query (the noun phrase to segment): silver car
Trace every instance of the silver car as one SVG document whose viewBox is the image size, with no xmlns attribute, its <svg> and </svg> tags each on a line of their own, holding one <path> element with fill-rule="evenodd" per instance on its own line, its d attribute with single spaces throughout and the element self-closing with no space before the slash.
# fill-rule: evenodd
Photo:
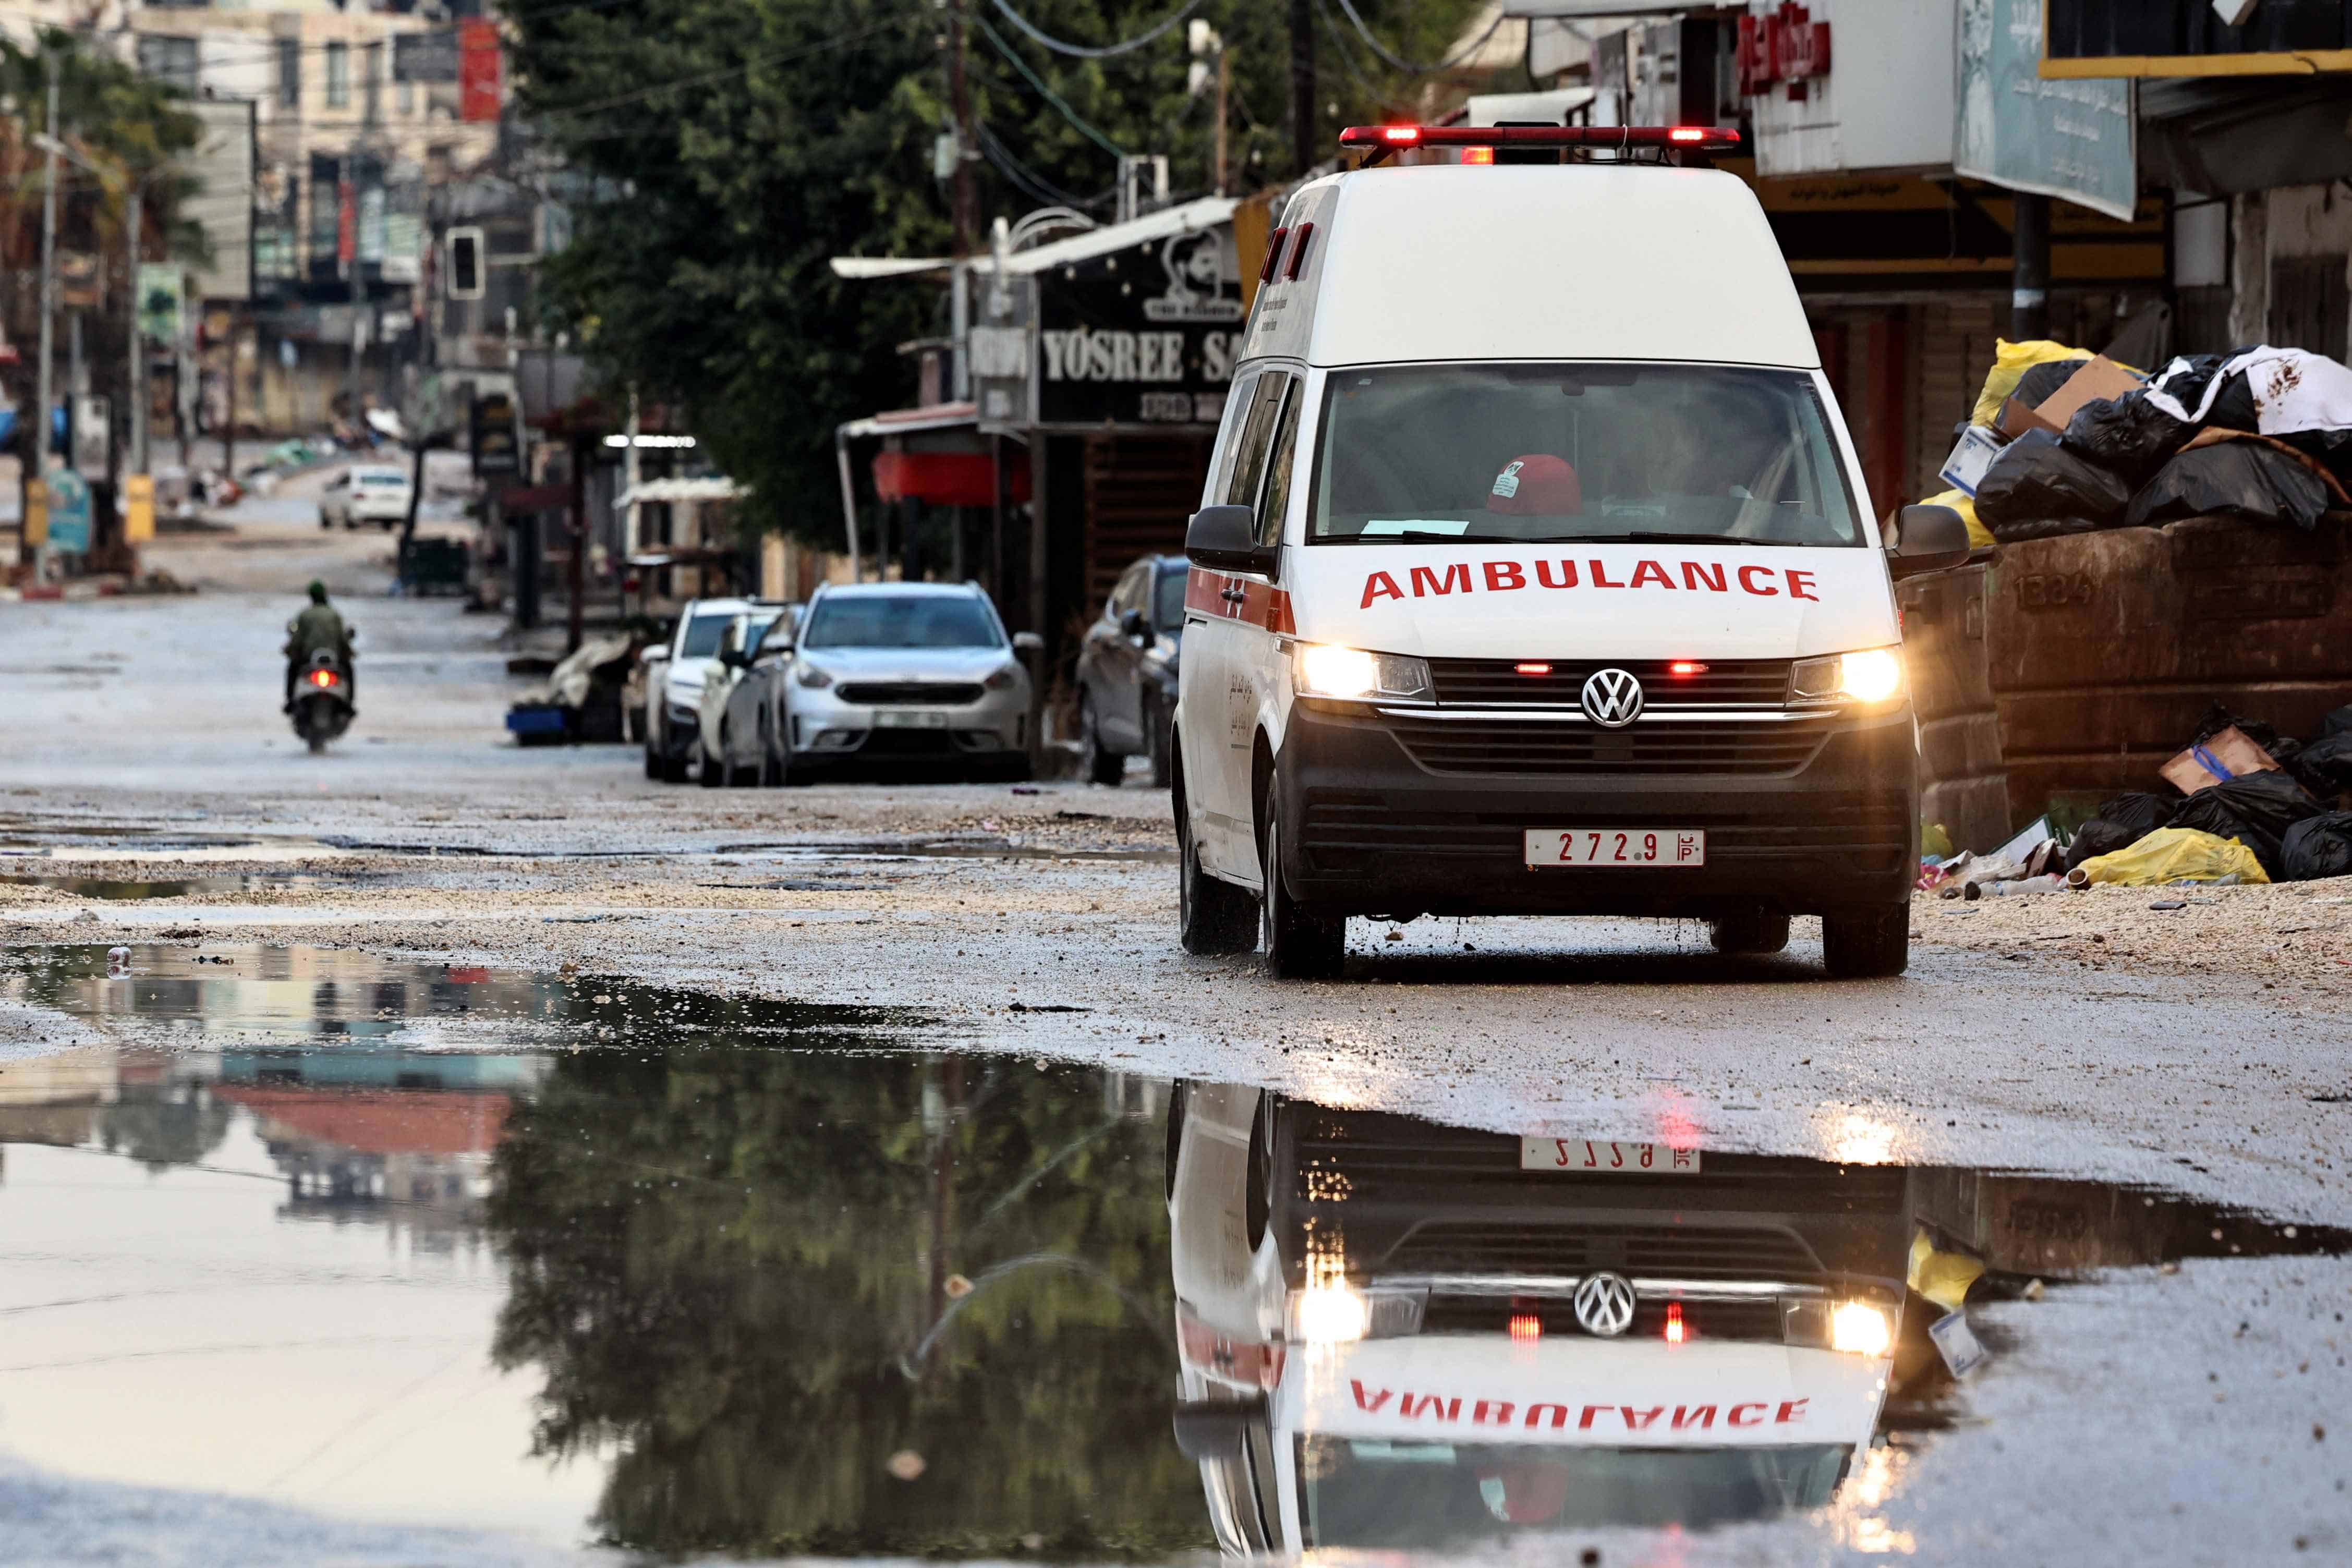
<svg viewBox="0 0 2352 1568">
<path fill-rule="evenodd" d="M 822 586 L 808 602 L 791 661 L 769 667 L 764 678 L 777 698 L 766 776 L 792 783 L 846 763 L 949 764 L 996 778 L 1026 779 L 1030 770 L 1032 681 L 1019 655 L 1042 645 L 1033 632 L 1008 638 L 991 600 L 976 584 L 876 583 Z"/>
</svg>

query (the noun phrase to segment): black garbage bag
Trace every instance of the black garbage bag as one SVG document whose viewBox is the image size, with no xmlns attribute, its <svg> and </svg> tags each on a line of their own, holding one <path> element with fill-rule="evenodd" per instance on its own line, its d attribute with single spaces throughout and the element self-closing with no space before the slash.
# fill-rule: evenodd
<svg viewBox="0 0 2352 1568">
<path fill-rule="evenodd" d="M 2288 829 L 2283 842 L 2283 870 L 2285 880 L 2297 881 L 2321 879 L 2352 874 L 2352 811 L 2332 811 L 2300 821 Z"/>
<path fill-rule="evenodd" d="M 2335 708 L 2322 718 L 2320 738 L 2331 737 L 2341 735 L 2352 735 L 2352 704 Z"/>
<path fill-rule="evenodd" d="M 2022 373 L 2013 391 L 2013 395 L 2028 409 L 2036 408 L 2060 390 L 2073 376 L 2090 362 L 2086 357 L 2041 362 L 2030 367 Z"/>
<path fill-rule="evenodd" d="M 2081 406 L 2071 418 L 2061 439 L 2064 448 L 2103 465 L 2134 487 L 2142 485 L 2196 434 L 2197 427 L 2178 419 L 2150 402 L 2144 389 L 2110 400 L 2095 400 Z"/>
<path fill-rule="evenodd" d="M 2300 748 L 2288 768 L 2315 797 L 2327 801 L 2352 790 L 2352 733 L 2328 735 Z"/>
<path fill-rule="evenodd" d="M 2123 824 L 2095 817 L 2082 823 L 2068 848 L 2065 869 L 2071 871 L 2089 859 L 2127 848 L 2146 834 Z"/>
<path fill-rule="evenodd" d="M 2259 430 L 2259 413 L 2245 371 L 2221 376 L 2222 366 L 2248 350 L 2236 348 L 2228 353 L 2177 357 L 2147 383 L 2147 390 L 2167 395 L 2179 403 L 2180 414 L 2191 423 L 2248 431 Z"/>
<path fill-rule="evenodd" d="M 2331 494 L 2324 480 L 2294 457 L 2257 442 L 2228 441 L 2182 451 L 2171 458 L 2131 497 L 2125 526 L 2152 526 L 2200 515 L 2223 515 L 2288 523 L 2306 532 L 2314 530 L 2330 505 Z"/>
<path fill-rule="evenodd" d="M 2131 488 L 2124 480 L 2095 462 L 2065 449 L 2054 434 L 2036 429 L 2015 439 L 1997 455 L 1981 480 L 1974 501 L 1979 517 L 2000 541 L 2010 542 L 2093 530 L 2117 523 L 2131 497 Z"/>
<path fill-rule="evenodd" d="M 2321 814 L 2326 808 L 2284 772 L 2266 769 L 2229 779 L 2196 791 L 2177 808 L 2166 826 L 2200 830 L 2224 839 L 2236 838 L 2252 850 L 2273 880 L 2283 880 L 2283 839 L 2287 829 L 2296 822 Z"/>
<path fill-rule="evenodd" d="M 2235 727 L 2250 740 L 2276 758 L 2274 747 L 2280 744 L 2280 737 L 2274 726 L 2263 721 L 2237 715 L 2217 700 L 2210 704 L 2190 739 L 2190 746 L 2204 746 L 2223 730 Z"/>
<path fill-rule="evenodd" d="M 2126 830 L 2130 833 L 2127 844 L 2167 824 L 2184 799 L 2176 791 L 2169 794 L 2129 792 L 2106 800 L 2098 807 L 2095 819 Z"/>
</svg>

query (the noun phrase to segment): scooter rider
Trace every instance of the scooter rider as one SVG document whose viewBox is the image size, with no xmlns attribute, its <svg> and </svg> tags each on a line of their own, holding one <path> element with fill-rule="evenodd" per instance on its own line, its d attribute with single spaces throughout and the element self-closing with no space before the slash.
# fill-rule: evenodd
<svg viewBox="0 0 2352 1568">
<path fill-rule="evenodd" d="M 355 693 L 355 659 L 351 632 L 341 616 L 329 602 L 329 593 L 323 582 L 315 580 L 309 584 L 310 604 L 288 624 L 288 639 L 283 651 L 287 657 L 284 712 L 292 712 L 295 683 L 310 658 L 321 651 L 334 653 L 345 671 L 347 697 Z"/>
</svg>

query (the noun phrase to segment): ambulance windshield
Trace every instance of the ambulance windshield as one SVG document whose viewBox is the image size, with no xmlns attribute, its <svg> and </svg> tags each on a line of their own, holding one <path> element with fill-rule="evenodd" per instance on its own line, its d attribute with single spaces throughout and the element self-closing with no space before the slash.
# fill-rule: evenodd
<svg viewBox="0 0 2352 1568">
<path fill-rule="evenodd" d="M 1309 1435 L 1297 1439 L 1305 1548 L 1403 1549 L 1444 1546 L 1528 1530 L 1611 1527 L 1698 1529 L 1821 1506 L 1831 1500 L 1850 1453 L 1835 1445 L 1696 1448 L 1578 1448 L 1549 1445 L 1412 1443 Z"/>
<path fill-rule="evenodd" d="M 1823 409 L 1807 375 L 1797 371 L 1693 365 L 1557 364 L 1423 366 L 1335 371 L 1328 381 L 1309 529 L 1312 542 L 1367 544 L 1650 540 L 1794 546 L 1859 546 L 1865 543 Z"/>
</svg>

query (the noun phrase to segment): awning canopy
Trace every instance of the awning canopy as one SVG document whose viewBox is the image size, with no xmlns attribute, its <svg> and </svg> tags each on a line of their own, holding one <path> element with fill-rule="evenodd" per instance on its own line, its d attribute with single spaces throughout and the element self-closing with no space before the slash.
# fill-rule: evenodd
<svg viewBox="0 0 2352 1568">
<path fill-rule="evenodd" d="M 988 453 L 898 451 L 879 452 L 873 460 L 872 472 L 877 496 L 885 502 L 912 499 L 942 506 L 990 507 L 996 499 L 996 460 Z M 1025 460 L 1008 465 L 1007 494 L 1012 502 L 1025 503 L 1030 496 L 1029 465 Z"/>
</svg>

